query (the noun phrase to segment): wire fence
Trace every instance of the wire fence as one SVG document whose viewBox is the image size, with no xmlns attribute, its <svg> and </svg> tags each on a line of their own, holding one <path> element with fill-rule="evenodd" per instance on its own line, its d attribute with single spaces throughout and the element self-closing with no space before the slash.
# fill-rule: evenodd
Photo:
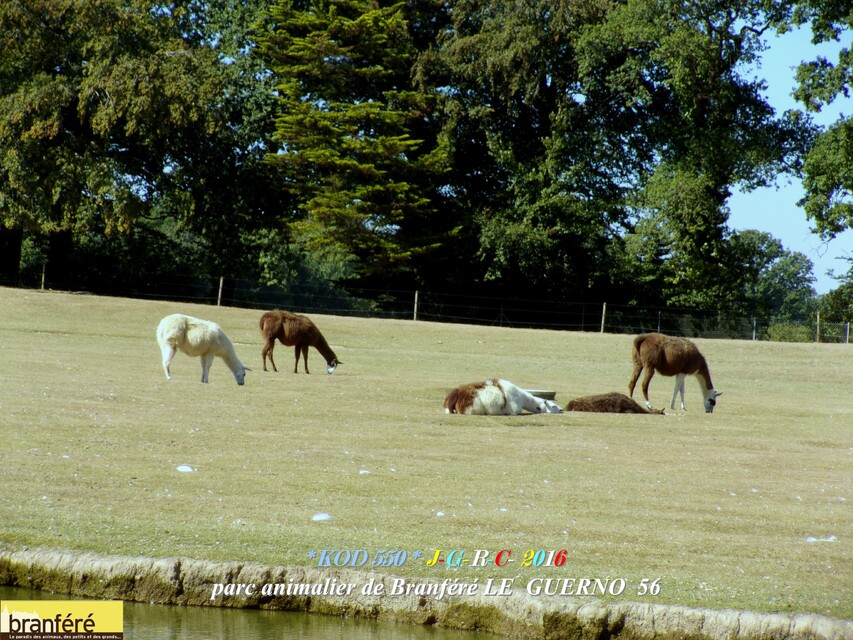
<svg viewBox="0 0 853 640">
<path fill-rule="evenodd" d="M 105 292 L 90 284 L 87 292 L 138 298 L 169 300 L 235 307 L 268 309 L 279 308 L 296 312 L 486 325 L 510 327 L 634 334 L 652 331 L 687 337 L 801 342 L 850 343 L 850 322 L 822 322 L 819 315 L 807 318 L 758 318 L 730 312 L 706 312 L 689 309 L 657 308 L 609 304 L 605 302 L 573 302 L 405 290 L 337 289 L 326 284 L 310 285 L 293 284 L 285 288 L 260 286 L 250 281 L 219 277 L 173 276 L 140 279 L 135 286 Z"/>
</svg>

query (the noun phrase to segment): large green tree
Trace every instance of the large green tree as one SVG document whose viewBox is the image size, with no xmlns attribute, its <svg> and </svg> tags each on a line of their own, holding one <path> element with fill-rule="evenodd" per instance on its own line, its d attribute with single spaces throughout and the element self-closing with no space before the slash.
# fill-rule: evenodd
<svg viewBox="0 0 853 640">
<path fill-rule="evenodd" d="M 609 248 L 625 218 L 624 195 L 639 167 L 650 158 L 651 151 L 643 139 L 631 137 L 636 123 L 629 114 L 610 112 L 604 104 L 582 93 L 577 68 L 576 36 L 579 28 L 590 18 L 586 5 L 542 0 L 503 2 L 488 0 L 463 0 L 453 4 L 450 24 L 439 40 L 439 48 L 421 55 L 418 77 L 442 95 L 446 129 L 452 142 L 453 162 L 450 184 L 457 206 L 458 218 L 478 260 L 473 276 L 530 296 L 586 296 L 591 289 L 606 296 L 611 260 Z"/>
<path fill-rule="evenodd" d="M 284 220 L 292 219 L 293 205 L 278 186 L 278 176 L 265 160 L 271 150 L 276 104 L 274 80 L 260 57 L 254 54 L 256 46 L 255 29 L 269 3 L 265 0 L 208 0 L 199 6 L 193 17 L 193 27 L 198 34 L 197 40 L 215 54 L 215 63 L 209 72 L 215 73 L 221 90 L 210 93 L 208 107 L 213 118 L 211 127 L 200 121 L 174 130 L 168 172 L 163 178 L 166 188 L 157 206 L 157 218 L 172 220 L 178 230 L 193 234 L 208 255 L 203 269 L 216 275 L 230 275 L 268 281 L 265 266 L 286 239 L 278 232 Z"/>
<path fill-rule="evenodd" d="M 225 0 L 154 3 L 137 0 L 37 0 L 2 3 L 0 16 L 0 221 L 20 239 L 46 239 L 50 272 L 56 277 L 73 252 L 83 256 L 79 271 L 91 271 L 95 279 L 133 277 L 143 267 L 178 263 L 185 269 L 232 273 L 235 268 L 249 269 L 243 238 L 259 225 L 258 214 L 277 207 L 268 169 L 261 163 L 272 122 L 272 86 L 264 86 L 267 74 L 250 54 L 249 26 L 260 14 L 262 3 Z"/>
<path fill-rule="evenodd" d="M 157 189 L 169 160 L 167 153 L 174 128 L 193 125 L 207 131 L 214 121 L 209 110 L 210 98 L 223 87 L 212 71 L 216 53 L 182 34 L 188 6 L 153 6 L 147 2 L 124 2 L 117 0 L 30 0 L 3 3 L 0 9 L 0 33 L 3 39 L 0 61 L 0 210 L 5 225 L 44 230 L 88 230 L 99 224 L 110 230 L 125 230 L 143 211 L 147 193 Z"/>
<path fill-rule="evenodd" d="M 677 285 L 679 293 L 668 299 L 669 303 L 710 308 L 726 307 L 737 301 L 744 284 L 738 259 L 729 246 L 726 203 L 734 187 L 749 189 L 767 185 L 781 172 L 795 172 L 814 131 L 807 120 L 792 112 L 778 116 L 763 96 L 764 83 L 743 73 L 764 49 L 764 36 L 790 19 L 790 7 L 785 4 L 756 3 L 750 0 L 722 3 L 708 0 L 686 3 L 674 0 L 628 0 L 610 7 L 602 20 L 585 28 L 578 47 L 584 85 L 609 96 L 623 110 L 637 114 L 637 133 L 655 149 L 655 162 L 645 167 L 643 197 L 637 200 L 639 215 L 662 216 L 673 236 L 668 269 L 660 273 L 670 286 Z"/>
<path fill-rule="evenodd" d="M 433 96 L 412 89 L 412 65 L 418 52 L 408 19 L 425 17 L 405 4 L 363 0 L 280 1 L 272 6 L 265 33 L 260 36 L 261 49 L 275 75 L 281 103 L 274 136 L 278 146 L 268 159 L 279 170 L 283 184 L 299 204 L 300 214 L 289 229 L 302 249 L 327 265 L 327 273 L 335 279 L 388 282 L 407 275 L 413 260 L 441 243 L 446 230 L 435 224 L 442 197 L 439 187 L 446 160 L 446 148 L 434 122 Z"/>
<path fill-rule="evenodd" d="M 764 83 L 742 73 L 764 48 L 764 35 L 790 18 L 790 6 L 742 0 L 723 4 L 711 1 L 629 0 L 617 3 L 581 2 L 462 0 L 452 4 L 451 23 L 439 41 L 439 49 L 421 55 L 418 78 L 425 78 L 442 94 L 454 155 L 452 185 L 462 223 L 473 231 L 486 278 L 527 291 L 572 296 L 626 297 L 635 289 L 634 273 L 624 271 L 623 243 L 639 217 L 666 220 L 670 235 L 656 277 L 658 289 L 670 291 L 666 303 L 714 308 L 726 307 L 736 301 L 743 287 L 736 257 L 729 248 L 726 203 L 733 187 L 752 188 L 768 184 L 780 172 L 795 171 L 813 132 L 807 120 L 794 113 L 778 116 L 763 97 Z"/>
</svg>

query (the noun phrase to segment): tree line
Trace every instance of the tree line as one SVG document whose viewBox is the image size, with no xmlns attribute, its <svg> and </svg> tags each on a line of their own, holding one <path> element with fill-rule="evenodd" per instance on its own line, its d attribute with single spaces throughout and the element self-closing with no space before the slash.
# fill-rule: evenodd
<svg viewBox="0 0 853 640">
<path fill-rule="evenodd" d="M 115 293 L 170 274 L 231 275 L 263 288 L 305 286 L 345 292 L 357 288 L 412 289 L 693 308 L 767 316 L 795 316 L 821 309 L 827 319 L 853 316 L 853 266 L 831 293 L 816 297 L 811 262 L 766 232 L 730 230 L 727 203 L 733 191 L 771 185 L 780 174 L 803 182 L 802 206 L 817 233 L 826 240 L 853 226 L 853 124 L 846 118 L 823 130 L 810 117 L 850 87 L 851 53 L 844 47 L 837 60 L 805 60 L 796 71 L 798 109 L 778 114 L 766 100 L 764 81 L 747 73 L 776 34 L 795 28 L 810 28 L 815 43 L 849 37 L 853 15 L 845 5 L 823 0 L 618 0 L 180 0 L 11 0 L 0 9 L 0 281 L 17 284 L 47 273 L 52 284 Z"/>
</svg>

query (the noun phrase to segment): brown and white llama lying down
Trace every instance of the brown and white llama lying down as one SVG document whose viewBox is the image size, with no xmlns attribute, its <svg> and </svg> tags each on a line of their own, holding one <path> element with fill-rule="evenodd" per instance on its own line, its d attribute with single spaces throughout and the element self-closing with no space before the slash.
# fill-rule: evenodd
<svg viewBox="0 0 853 640">
<path fill-rule="evenodd" d="M 268 357 L 274 371 L 278 371 L 273 359 L 273 351 L 277 338 L 284 346 L 294 346 L 295 354 L 295 360 L 294 373 L 297 373 L 300 353 L 303 357 L 305 373 L 309 373 L 307 363 L 308 351 L 309 347 L 315 347 L 325 359 L 327 373 L 331 374 L 335 369 L 341 363 L 315 324 L 307 316 L 277 310 L 263 313 L 259 322 L 260 331 L 264 339 L 264 345 L 262 349 L 263 370 L 267 372 L 266 361 Z"/>
<path fill-rule="evenodd" d="M 625 394 L 614 392 L 601 394 L 580 397 L 572 400 L 565 406 L 565 411 L 621 413 L 648 414 L 664 414 L 664 410 L 647 409 Z"/>
<path fill-rule="evenodd" d="M 534 396 L 527 391 L 506 380 L 494 378 L 483 382 L 464 384 L 452 390 L 446 397 L 444 403 L 445 412 L 472 415 L 520 415 L 525 411 L 532 413 L 558 413 L 562 411 L 554 402 Z"/>
<path fill-rule="evenodd" d="M 245 380 L 245 372 L 250 370 L 241 363 L 230 340 L 220 326 L 213 322 L 182 314 L 173 314 L 163 318 L 159 323 L 156 333 L 162 356 L 162 363 L 167 379 L 171 381 L 170 364 L 178 349 L 189 356 L 197 356 L 201 358 L 202 373 L 201 382 L 207 383 L 210 368 L 216 356 L 222 358 L 234 375 L 238 385 L 243 385 Z"/>
<path fill-rule="evenodd" d="M 656 371 L 662 375 L 676 377 L 671 406 L 674 410 L 676 397 L 680 391 L 681 401 L 681 409 L 684 410 L 685 379 L 687 375 L 694 375 L 699 383 L 706 413 L 712 413 L 716 404 L 716 398 L 723 394 L 714 390 L 707 362 L 694 343 L 684 338 L 672 337 L 657 333 L 647 333 L 636 336 L 633 342 L 632 355 L 634 369 L 629 384 L 629 393 L 633 397 L 634 388 L 642 370 L 646 370 L 642 385 L 643 395 L 647 406 L 651 407 L 648 395 L 648 387 L 653 376 Z"/>
</svg>

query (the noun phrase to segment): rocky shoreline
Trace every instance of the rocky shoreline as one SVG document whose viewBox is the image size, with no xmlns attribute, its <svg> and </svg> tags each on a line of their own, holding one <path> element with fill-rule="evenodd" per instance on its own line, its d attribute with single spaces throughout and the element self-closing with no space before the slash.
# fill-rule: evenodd
<svg viewBox="0 0 853 640">
<path fill-rule="evenodd" d="M 514 639 L 575 640 L 618 638 L 628 640 L 729 640 L 752 639 L 783 640 L 853 640 L 853 620 L 841 620 L 813 614 L 764 614 L 731 610 L 715 610 L 632 602 L 606 603 L 590 598 L 534 597 L 519 593 L 497 596 L 458 594 L 441 596 L 423 595 L 426 589 L 411 589 L 409 593 L 390 595 L 396 576 L 352 570 L 230 562 L 214 562 L 183 558 L 161 559 L 65 552 L 45 549 L 0 549 L 0 584 L 86 597 L 174 605 L 226 607 L 297 611 L 421 625 L 436 625 L 452 629 L 479 630 Z M 425 585 L 436 581 L 410 579 L 412 585 Z M 300 590 L 299 585 L 316 586 Z M 357 585 L 347 591 L 344 585 Z"/>
</svg>

